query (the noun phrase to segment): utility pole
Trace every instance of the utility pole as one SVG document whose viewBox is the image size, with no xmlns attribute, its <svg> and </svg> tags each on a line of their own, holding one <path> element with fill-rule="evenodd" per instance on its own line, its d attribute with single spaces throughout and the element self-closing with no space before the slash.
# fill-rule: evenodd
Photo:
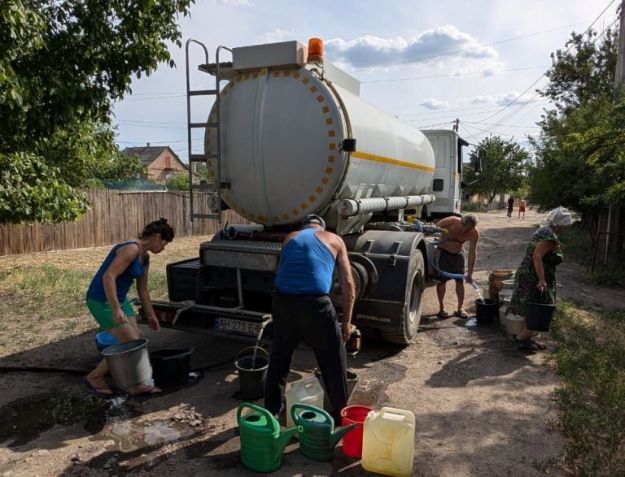
<svg viewBox="0 0 625 477">
<path fill-rule="evenodd" d="M 625 79 L 625 0 L 621 0 L 620 17 L 620 24 L 618 42 L 617 58 L 614 83 L 614 94 L 616 98 L 623 87 L 623 83 Z M 614 207 L 611 203 L 609 206 L 606 233 L 604 257 L 604 264 L 608 264 L 608 258 L 610 249 L 610 245 L 615 242 L 611 239 L 612 229 L 612 223 L 614 211 Z"/>
<path fill-rule="evenodd" d="M 459 120 L 457 117 L 453 123 L 454 123 L 453 130 L 457 132 L 459 127 Z M 625 0 L 622 1 L 625 3 Z"/>
</svg>

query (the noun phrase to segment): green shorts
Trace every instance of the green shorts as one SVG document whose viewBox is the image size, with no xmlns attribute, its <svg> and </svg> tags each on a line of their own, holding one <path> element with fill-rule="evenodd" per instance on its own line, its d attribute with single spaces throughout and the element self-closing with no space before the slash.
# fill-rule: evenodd
<svg viewBox="0 0 625 477">
<path fill-rule="evenodd" d="M 100 326 L 101 329 L 106 330 L 121 326 L 122 324 L 114 322 L 113 312 L 112 308 L 108 302 L 101 302 L 87 298 L 87 307 Z M 120 305 L 127 317 L 135 316 L 135 312 L 129 301 L 127 299 Z"/>
</svg>

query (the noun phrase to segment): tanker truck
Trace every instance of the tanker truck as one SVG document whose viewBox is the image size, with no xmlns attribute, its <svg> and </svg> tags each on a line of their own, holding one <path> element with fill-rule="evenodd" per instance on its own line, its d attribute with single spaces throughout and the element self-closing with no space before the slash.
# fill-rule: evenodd
<svg viewBox="0 0 625 477">
<path fill-rule="evenodd" d="M 271 320 L 271 299 L 284 236 L 298 228 L 304 216 L 313 213 L 323 217 L 329 229 L 343 237 L 347 246 L 357 294 L 353 317 L 354 324 L 388 341 L 406 345 L 415 339 L 422 309 L 422 294 L 431 270 L 432 247 L 426 237 L 429 225 L 422 220 L 459 213 L 463 167 L 462 148 L 468 144 L 452 130 L 417 131 L 364 101 L 360 96 L 360 82 L 323 58 L 323 44 L 315 39 L 307 46 L 294 41 L 232 48 L 218 47 L 213 64 L 204 45 L 191 39 L 187 43 L 187 90 L 191 219 L 222 219 L 222 212 L 229 208 L 244 219 L 241 224 L 225 224 L 210 241 L 200 244 L 198 256 L 167 265 L 168 301 L 154 303 L 162 325 L 191 331 L 245 338 L 256 338 Z M 198 70 L 215 77 L 214 89 L 191 89 L 189 47 L 199 45 L 205 54 Z M 194 121 L 193 102 L 199 96 L 214 101 L 207 119 Z M 340 291 L 338 278 L 331 296 L 340 313 Z M 203 134 L 201 151 L 195 152 L 194 135 L 199 129 Z M 203 169 L 208 179 L 197 181 Z M 231 55 L 231 61 L 222 61 L 223 54 Z"/>
</svg>

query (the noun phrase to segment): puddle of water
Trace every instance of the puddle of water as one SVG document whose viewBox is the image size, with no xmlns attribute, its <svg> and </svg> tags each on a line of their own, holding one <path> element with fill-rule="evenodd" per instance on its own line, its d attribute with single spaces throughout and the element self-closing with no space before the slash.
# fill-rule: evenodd
<svg viewBox="0 0 625 477">
<path fill-rule="evenodd" d="M 93 437 L 93 440 L 110 440 L 114 441 L 113 448 L 122 452 L 130 452 L 141 448 L 165 444 L 178 440 L 183 436 L 184 432 L 176 428 L 176 426 L 169 423 L 156 421 L 143 424 L 125 420 L 107 424 L 100 434 Z"/>
<path fill-rule="evenodd" d="M 112 403 L 94 396 L 74 395 L 62 393 L 43 393 L 14 401 L 0 408 L 0 442 L 11 441 L 9 448 L 23 445 L 38 437 L 41 433 L 51 428 L 55 425 L 72 425 L 82 421 L 86 421 L 85 430 L 88 426 L 96 429 Z"/>
</svg>

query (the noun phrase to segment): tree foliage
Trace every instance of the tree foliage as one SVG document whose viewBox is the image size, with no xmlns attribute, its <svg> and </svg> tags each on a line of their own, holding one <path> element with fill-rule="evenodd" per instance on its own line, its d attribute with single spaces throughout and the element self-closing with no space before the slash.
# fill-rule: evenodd
<svg viewBox="0 0 625 477">
<path fill-rule="evenodd" d="M 562 205 L 578 210 L 588 216 L 596 215 L 599 208 L 609 204 L 625 204 L 625 102 L 622 92 L 614 94 L 614 73 L 616 62 L 616 32 L 609 30 L 601 37 L 592 31 L 587 35 L 573 34 L 567 44 L 567 50 L 559 50 L 552 55 L 552 66 L 547 74 L 551 83 L 539 93 L 551 100 L 554 108 L 545 112 L 539 124 L 541 128 L 539 136 L 531 139 L 536 153 L 536 163 L 530 172 L 531 200 L 545 209 Z"/>
<path fill-rule="evenodd" d="M 26 160 L 26 165 L 14 164 L 13 172 L 23 171 L 22 183 L 26 179 L 48 181 L 52 191 L 65 191 L 56 198 L 68 207 L 62 214 L 52 206 L 52 213 L 32 214 L 35 198 L 31 204 L 25 205 L 26 196 L 9 195 L 7 186 L 0 188 L 0 210 L 13 210 L 12 221 L 30 220 L 41 215 L 47 220 L 54 221 L 77 217 L 84 209 L 81 192 L 76 188 L 96 184 L 101 180 L 113 180 L 134 177 L 141 168 L 139 161 L 121 154 L 115 144 L 110 118 L 112 101 L 123 97 L 130 89 L 132 76 L 152 73 L 159 63 L 166 62 L 173 66 L 166 42 L 180 46 L 181 33 L 175 19 L 178 14 L 187 14 L 192 0 L 4 0 L 0 5 L 0 153 L 5 163 Z M 45 207 L 45 203 L 37 202 L 37 207 Z M 37 175 L 54 171 L 46 177 Z"/>
<path fill-rule="evenodd" d="M 489 195 L 489 203 L 493 200 L 497 193 L 502 193 L 514 191 L 520 188 L 524 184 L 529 158 L 529 153 L 515 142 L 506 140 L 498 136 L 492 136 L 482 140 L 470 155 L 471 162 L 475 162 L 478 155 L 481 157 L 482 171 L 478 176 L 472 169 L 468 169 L 465 179 L 469 185 L 468 190 L 472 193 L 480 193 Z"/>
</svg>

